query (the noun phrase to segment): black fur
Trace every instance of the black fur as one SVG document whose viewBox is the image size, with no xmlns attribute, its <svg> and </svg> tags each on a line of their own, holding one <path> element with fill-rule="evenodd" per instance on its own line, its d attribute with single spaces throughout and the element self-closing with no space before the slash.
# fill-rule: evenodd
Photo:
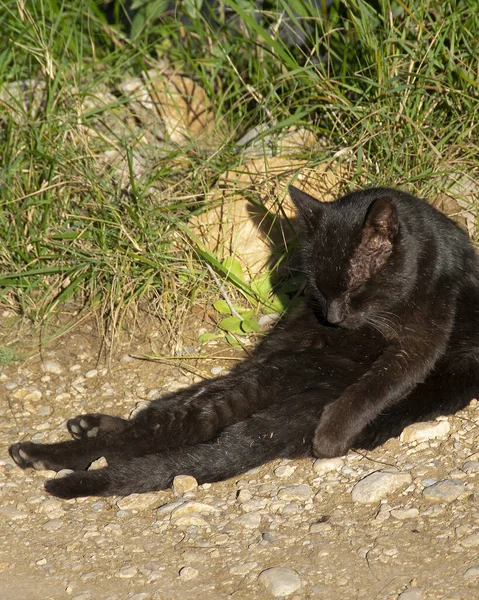
<svg viewBox="0 0 479 600">
<path fill-rule="evenodd" d="M 422 200 L 395 190 L 378 188 L 350 194 L 326 205 L 292 187 L 290 192 L 304 226 L 303 263 L 312 296 L 301 309 L 274 328 L 257 347 L 254 354 L 227 374 L 155 400 L 131 421 L 105 415 L 82 415 L 68 422 L 73 441 L 45 445 L 28 442 L 12 445 L 9 453 L 21 468 L 74 469 L 67 477 L 47 481 L 45 487 L 51 494 L 66 498 L 93 495 L 127 494 L 168 488 L 177 474 L 191 474 L 200 482 L 223 480 L 278 457 L 342 456 L 352 447 L 372 448 L 400 432 L 407 424 L 458 411 L 479 393 L 479 263 L 467 236 L 450 220 Z M 86 471 L 89 463 L 104 455 L 109 465 L 101 470 Z"/>
</svg>

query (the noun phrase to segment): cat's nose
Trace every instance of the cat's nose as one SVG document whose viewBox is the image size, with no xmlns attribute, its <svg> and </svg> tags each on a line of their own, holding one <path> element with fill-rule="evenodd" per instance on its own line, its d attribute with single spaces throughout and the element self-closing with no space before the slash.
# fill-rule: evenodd
<svg viewBox="0 0 479 600">
<path fill-rule="evenodd" d="M 328 322 L 332 324 L 338 324 L 343 320 L 344 316 L 344 312 L 343 307 L 341 302 L 337 300 L 333 300 L 329 304 L 326 317 Z"/>
</svg>

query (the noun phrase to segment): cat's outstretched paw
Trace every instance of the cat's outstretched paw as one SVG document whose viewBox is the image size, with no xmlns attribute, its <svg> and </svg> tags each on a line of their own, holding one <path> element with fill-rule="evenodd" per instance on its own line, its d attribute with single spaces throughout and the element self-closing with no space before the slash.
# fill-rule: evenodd
<svg viewBox="0 0 479 600">
<path fill-rule="evenodd" d="M 108 415 L 98 414 L 84 414 L 68 420 L 67 425 L 68 431 L 74 439 L 82 439 L 93 438 L 106 433 L 119 433 L 125 428 L 128 421 L 121 418 Z"/>
<path fill-rule="evenodd" d="M 23 442 L 14 444 L 9 449 L 9 454 L 17 465 L 22 469 L 31 468 L 39 470 L 53 470 L 57 471 L 64 468 L 49 457 L 45 455 L 44 446 L 40 444 L 36 444 L 32 442 Z"/>
<path fill-rule="evenodd" d="M 90 496 L 101 496 L 108 495 L 109 478 L 107 469 L 101 469 L 92 471 L 75 471 L 63 477 L 47 480 L 44 485 L 47 492 L 59 498 L 67 499 Z"/>
<path fill-rule="evenodd" d="M 328 436 L 318 428 L 313 441 L 313 453 L 316 458 L 332 458 L 344 456 L 352 446 L 349 442 L 339 441 L 333 437 Z"/>
<path fill-rule="evenodd" d="M 344 419 L 337 408 L 333 404 L 326 407 L 321 418 L 320 422 L 316 428 L 312 443 L 313 455 L 319 458 L 332 458 L 345 455 L 353 445 L 354 438 L 349 436 L 344 425 Z"/>
</svg>

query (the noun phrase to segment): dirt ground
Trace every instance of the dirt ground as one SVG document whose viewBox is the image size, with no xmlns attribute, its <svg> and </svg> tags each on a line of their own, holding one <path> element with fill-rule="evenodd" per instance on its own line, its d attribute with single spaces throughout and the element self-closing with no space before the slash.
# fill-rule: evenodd
<svg viewBox="0 0 479 600">
<path fill-rule="evenodd" d="M 63 501 L 47 496 L 41 485 L 50 472 L 22 471 L 14 465 L 6 450 L 12 442 L 30 439 L 47 442 L 66 439 L 65 419 L 80 413 L 101 411 L 126 416 L 138 405 L 166 391 L 187 385 L 200 375 L 231 366 L 232 351 L 219 345 L 200 348 L 188 341 L 180 352 L 215 356 L 219 358 L 176 361 L 150 362 L 131 357 L 163 350 L 157 333 L 147 332 L 115 350 L 107 365 L 97 361 L 99 342 L 91 325 L 73 331 L 31 358 L 0 367 L 0 492 L 0 600 L 97 600 L 245 599 L 265 599 L 283 595 L 299 600 L 362 600 L 385 599 L 471 600 L 479 597 L 479 415 L 477 400 L 459 414 L 446 420 L 450 430 L 409 441 L 393 440 L 366 456 L 351 451 L 343 460 L 313 464 L 312 460 L 274 462 L 229 481 L 204 485 L 187 491 L 164 491 L 137 497 L 93 498 Z M 358 482 L 375 471 L 406 474 L 403 484 L 366 501 L 353 501 L 352 491 Z M 282 567 L 271 582 L 259 574 L 272 567 Z M 435 483 L 446 480 L 446 491 L 436 490 Z"/>
</svg>

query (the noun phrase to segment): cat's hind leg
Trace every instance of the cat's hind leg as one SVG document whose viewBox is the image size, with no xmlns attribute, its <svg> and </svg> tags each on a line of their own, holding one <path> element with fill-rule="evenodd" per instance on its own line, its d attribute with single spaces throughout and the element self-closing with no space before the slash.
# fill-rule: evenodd
<svg viewBox="0 0 479 600">
<path fill-rule="evenodd" d="M 40 469 L 59 471 L 63 469 L 80 470 L 87 469 L 92 462 L 102 456 L 103 452 L 100 445 L 76 440 L 62 442 L 51 444 L 41 444 L 27 441 L 14 444 L 9 448 L 9 454 L 17 465 L 23 469 L 31 468 L 39 470 Z"/>
<path fill-rule="evenodd" d="M 276 458 L 285 457 L 300 457 L 310 455 L 315 423 L 321 412 L 321 403 L 316 397 L 313 403 L 308 393 L 306 406 L 300 397 L 290 404 L 272 407 L 226 428 L 213 441 L 147 455 L 117 460 L 106 468 L 90 471 L 72 473 L 63 478 L 46 481 L 45 489 L 53 495 L 64 498 L 91 496 L 126 495 L 134 493 L 166 489 L 171 486 L 174 476 L 181 474 L 193 475 L 199 483 L 219 481 L 239 474 Z"/>
</svg>

